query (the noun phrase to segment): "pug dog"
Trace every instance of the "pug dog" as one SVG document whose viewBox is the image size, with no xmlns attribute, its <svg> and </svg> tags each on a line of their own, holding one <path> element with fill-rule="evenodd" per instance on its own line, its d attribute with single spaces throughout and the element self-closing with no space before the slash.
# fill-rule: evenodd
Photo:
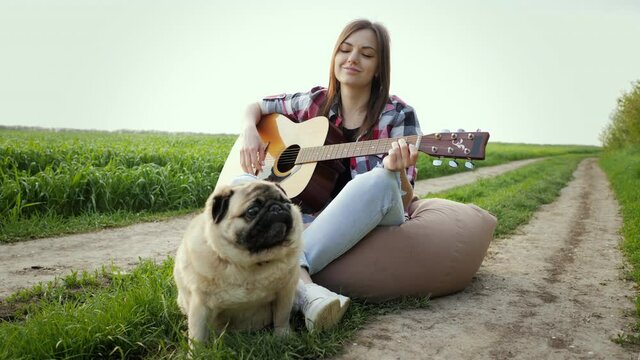
<svg viewBox="0 0 640 360">
<path fill-rule="evenodd" d="M 188 318 L 188 334 L 190 341 L 206 342 L 211 330 L 219 332 L 225 329 L 249 330 L 260 329 L 272 324 L 276 333 L 282 335 L 288 334 L 290 330 L 289 321 L 299 275 L 299 256 L 302 250 L 302 219 L 300 211 L 288 198 L 282 189 L 274 183 L 263 181 L 257 181 L 246 184 L 220 187 L 208 198 L 204 211 L 192 220 L 185 233 L 176 255 L 174 269 L 174 277 L 178 292 L 177 302 L 181 310 Z"/>
</svg>

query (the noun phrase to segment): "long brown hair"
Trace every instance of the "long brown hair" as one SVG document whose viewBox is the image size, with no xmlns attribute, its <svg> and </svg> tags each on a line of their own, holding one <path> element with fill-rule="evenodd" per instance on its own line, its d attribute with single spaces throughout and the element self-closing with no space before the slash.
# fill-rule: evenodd
<svg viewBox="0 0 640 360">
<path fill-rule="evenodd" d="M 365 19 L 359 19 L 353 21 L 346 25 L 337 39 L 333 52 L 330 69 L 329 85 L 328 87 L 327 98 L 322 111 L 324 116 L 328 116 L 331 107 L 336 101 L 340 102 L 340 84 L 337 79 L 334 72 L 335 62 L 335 58 L 341 44 L 354 32 L 365 29 L 369 29 L 373 31 L 377 40 L 377 45 L 378 67 L 377 72 L 373 79 L 366 117 L 357 134 L 357 136 L 363 135 L 364 139 L 370 137 L 372 129 L 378 120 L 389 98 L 390 80 L 390 41 L 387 29 L 381 24 L 372 22 Z"/>
</svg>

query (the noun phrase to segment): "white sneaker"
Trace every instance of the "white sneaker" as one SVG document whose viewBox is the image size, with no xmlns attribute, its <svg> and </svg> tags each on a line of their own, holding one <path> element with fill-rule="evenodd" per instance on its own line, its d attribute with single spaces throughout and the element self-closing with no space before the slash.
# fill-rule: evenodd
<svg viewBox="0 0 640 360">
<path fill-rule="evenodd" d="M 341 310 L 340 317 L 342 318 L 348 309 L 350 305 L 351 302 L 350 298 L 339 294 L 338 295 L 337 293 L 340 304 Z"/>
<path fill-rule="evenodd" d="M 309 331 L 319 331 L 326 330 L 336 325 L 341 319 L 344 314 L 339 296 L 322 287 L 315 284 L 304 284 L 305 292 L 304 301 L 301 307 L 305 318 L 305 325 Z"/>
<path fill-rule="evenodd" d="M 326 292 L 326 296 L 332 297 L 330 296 L 337 297 L 340 303 L 340 318 L 342 318 L 348 309 L 350 305 L 351 301 L 349 297 L 339 294 L 335 293 L 328 289 L 320 286 L 319 287 Z"/>
</svg>

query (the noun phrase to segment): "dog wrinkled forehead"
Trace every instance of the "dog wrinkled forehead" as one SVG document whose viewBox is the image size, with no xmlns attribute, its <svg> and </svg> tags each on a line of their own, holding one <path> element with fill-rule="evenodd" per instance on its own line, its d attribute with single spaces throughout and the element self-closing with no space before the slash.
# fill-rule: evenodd
<svg viewBox="0 0 640 360">
<path fill-rule="evenodd" d="M 214 193 L 211 199 L 211 214 L 215 223 L 219 223 L 227 214 L 232 202 L 241 201 L 247 203 L 252 203 L 255 199 L 268 200 L 275 200 L 283 202 L 290 202 L 284 190 L 277 184 L 265 181 L 256 181 L 252 182 L 231 186 L 225 186 Z M 247 204 L 237 204 L 241 207 Z"/>
<path fill-rule="evenodd" d="M 243 185 L 242 186 L 242 190 L 246 191 L 247 198 L 256 198 L 263 197 L 267 198 L 278 199 L 282 198 L 283 201 L 289 201 L 285 191 L 283 190 L 281 186 L 275 183 L 264 181 L 257 181 Z"/>
</svg>

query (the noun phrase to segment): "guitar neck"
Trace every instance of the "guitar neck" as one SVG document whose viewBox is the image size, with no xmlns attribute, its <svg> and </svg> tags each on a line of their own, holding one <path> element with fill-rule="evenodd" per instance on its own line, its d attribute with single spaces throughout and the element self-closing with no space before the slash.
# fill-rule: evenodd
<svg viewBox="0 0 640 360">
<path fill-rule="evenodd" d="M 489 132 L 459 132 L 457 133 L 437 133 L 425 135 L 413 135 L 395 138 L 389 138 L 356 142 L 301 148 L 294 163 L 300 164 L 353 157 L 382 154 L 387 153 L 394 142 L 402 138 L 409 144 L 414 144 L 418 150 L 431 156 L 453 158 L 462 158 L 472 160 L 482 160 L 485 156 L 485 148 L 489 138 Z"/>
<path fill-rule="evenodd" d="M 296 164 L 299 164 L 338 159 L 387 153 L 391 147 L 393 142 L 403 138 L 409 144 L 413 144 L 419 148 L 419 141 L 422 135 L 412 135 L 403 137 L 345 143 L 311 147 L 301 149 L 296 159 Z"/>
</svg>

